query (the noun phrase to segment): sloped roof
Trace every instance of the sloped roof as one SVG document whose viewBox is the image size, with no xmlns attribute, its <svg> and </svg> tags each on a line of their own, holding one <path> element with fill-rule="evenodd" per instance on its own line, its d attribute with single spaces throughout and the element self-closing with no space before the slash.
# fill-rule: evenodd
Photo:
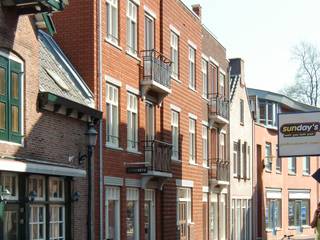
<svg viewBox="0 0 320 240">
<path fill-rule="evenodd" d="M 89 88 L 79 74 L 75 69 L 59 47 L 52 37 L 39 29 L 38 33 L 38 37 L 40 46 L 40 77 L 39 82 L 40 88 L 40 92 L 49 92 L 58 96 L 83 105 L 93 108 L 95 107 L 93 94 Z"/>
<path fill-rule="evenodd" d="M 305 104 L 292 99 L 286 96 L 281 94 L 268 91 L 251 88 L 248 88 L 248 95 L 251 96 L 257 96 L 258 98 L 267 100 L 279 103 L 291 109 L 303 112 L 310 111 L 320 111 L 320 108 Z"/>
</svg>

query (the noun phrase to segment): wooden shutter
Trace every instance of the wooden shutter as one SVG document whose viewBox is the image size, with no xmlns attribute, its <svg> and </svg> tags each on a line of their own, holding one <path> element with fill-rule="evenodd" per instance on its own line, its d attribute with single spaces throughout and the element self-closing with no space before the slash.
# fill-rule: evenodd
<svg viewBox="0 0 320 240">
<path fill-rule="evenodd" d="M 0 78 L 1 83 L 0 96 L 0 110 L 2 113 L 4 112 L 3 116 L 1 113 L 0 117 L 3 119 L 0 119 L 1 123 L 0 130 L 0 139 L 4 140 L 8 140 L 9 138 L 8 132 L 9 126 L 8 128 L 9 118 L 9 98 L 9 88 L 8 84 L 9 74 L 9 63 L 8 59 L 4 58 L 5 57 L 0 56 L 0 74 L 1 80 Z"/>
<path fill-rule="evenodd" d="M 241 140 L 238 140 L 238 149 L 237 147 L 238 155 L 237 153 L 238 157 L 238 165 L 237 174 L 238 178 L 241 178 Z"/>
</svg>

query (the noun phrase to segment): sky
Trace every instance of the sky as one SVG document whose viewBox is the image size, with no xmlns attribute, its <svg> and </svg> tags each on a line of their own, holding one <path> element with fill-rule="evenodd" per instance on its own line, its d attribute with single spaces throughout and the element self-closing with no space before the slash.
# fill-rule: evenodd
<svg viewBox="0 0 320 240">
<path fill-rule="evenodd" d="M 294 84 L 296 72 L 298 65 L 292 57 L 293 48 L 303 41 L 312 43 L 320 48 L 320 0 L 183 0 L 187 6 L 198 3 L 202 5 L 202 22 L 210 29 L 220 42 L 227 50 L 227 58 L 240 57 L 245 60 L 245 80 L 248 87 L 263 89 L 271 91 L 277 91 L 286 86 Z"/>
</svg>

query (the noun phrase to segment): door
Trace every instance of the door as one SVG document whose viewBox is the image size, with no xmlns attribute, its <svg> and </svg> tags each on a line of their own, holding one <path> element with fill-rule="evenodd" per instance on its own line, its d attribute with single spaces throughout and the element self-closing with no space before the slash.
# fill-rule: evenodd
<svg viewBox="0 0 320 240">
<path fill-rule="evenodd" d="M 147 15 L 145 15 L 145 50 L 153 50 L 154 48 L 154 20 L 151 16 Z"/>
<path fill-rule="evenodd" d="M 153 143 L 155 133 L 154 124 L 154 106 L 152 103 L 148 102 L 146 104 L 146 120 L 145 126 L 146 124 L 145 141 L 146 139 L 145 146 L 145 161 L 150 164 L 151 167 L 152 165 L 152 158 L 154 150 L 154 141 Z"/>
<path fill-rule="evenodd" d="M 18 205 L 8 204 L 4 204 L 2 201 L 0 204 L 0 235 L 0 240 L 18 240 L 19 236 L 19 207 Z"/>
<path fill-rule="evenodd" d="M 150 189 L 146 190 L 145 191 L 145 197 L 144 212 L 145 240 L 154 240 L 156 239 L 155 222 L 155 191 L 153 190 L 148 190 Z"/>
<path fill-rule="evenodd" d="M 180 202 L 178 203 L 179 213 L 179 221 L 178 225 L 179 225 L 180 236 L 180 240 L 188 240 L 188 232 L 187 215 L 187 202 Z"/>
</svg>

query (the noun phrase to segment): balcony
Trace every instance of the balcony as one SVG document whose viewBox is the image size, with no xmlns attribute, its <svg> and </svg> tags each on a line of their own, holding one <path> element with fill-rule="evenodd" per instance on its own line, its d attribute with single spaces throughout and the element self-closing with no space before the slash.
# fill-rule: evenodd
<svg viewBox="0 0 320 240">
<path fill-rule="evenodd" d="M 226 97 L 218 95 L 219 94 L 209 94 L 209 114 L 210 120 L 214 123 L 219 125 L 222 126 L 229 123 L 229 101 Z"/>
<path fill-rule="evenodd" d="M 154 50 L 146 50 L 141 52 L 142 58 L 142 78 L 141 83 L 142 96 L 145 97 L 147 96 L 153 98 L 159 105 L 162 101 L 167 95 L 171 93 L 171 61 L 164 56 L 160 53 Z"/>
<path fill-rule="evenodd" d="M 20 15 L 30 14 L 47 13 L 58 11 L 62 11 L 69 3 L 68 0 L 0 0 L 2 6 L 7 7 L 14 7 L 17 9 L 17 13 Z"/>
<path fill-rule="evenodd" d="M 211 159 L 210 164 L 209 174 L 209 178 L 212 184 L 217 185 L 229 185 L 229 171 L 230 173 L 229 165 L 229 161 L 223 160 L 219 158 L 213 158 L 215 159 Z"/>
</svg>

